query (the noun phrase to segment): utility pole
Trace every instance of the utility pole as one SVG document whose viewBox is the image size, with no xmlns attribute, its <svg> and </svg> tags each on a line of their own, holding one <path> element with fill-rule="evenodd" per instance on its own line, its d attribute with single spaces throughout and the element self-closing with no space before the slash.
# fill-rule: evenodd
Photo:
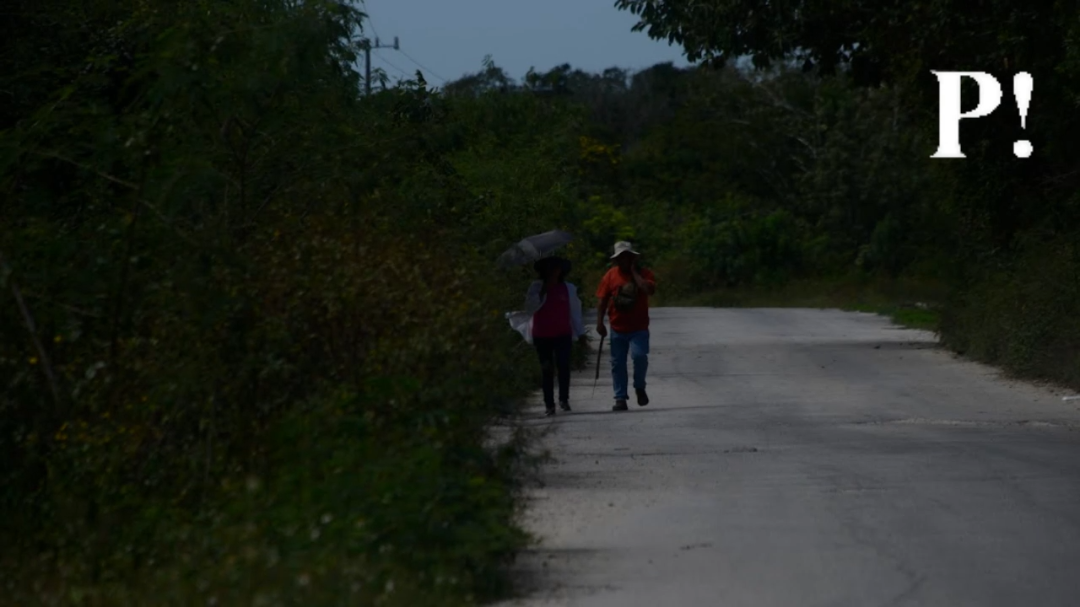
<svg viewBox="0 0 1080 607">
<path fill-rule="evenodd" d="M 377 37 L 373 46 L 370 39 L 365 41 L 365 65 L 366 91 L 367 95 L 371 95 L 371 53 L 372 49 L 389 48 L 396 50 L 400 49 L 398 37 L 395 35 L 393 45 L 382 45 Z"/>
</svg>

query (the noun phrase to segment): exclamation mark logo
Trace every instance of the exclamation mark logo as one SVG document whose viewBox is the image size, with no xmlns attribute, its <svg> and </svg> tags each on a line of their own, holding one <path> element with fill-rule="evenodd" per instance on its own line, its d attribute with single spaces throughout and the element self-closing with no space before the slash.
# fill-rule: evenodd
<svg viewBox="0 0 1080 607">
<path fill-rule="evenodd" d="M 1014 76 L 1014 83 L 1013 88 L 1016 97 L 1021 119 L 1021 126 L 1026 129 L 1026 119 L 1029 108 L 1033 86 L 1033 78 L 1028 72 L 1020 72 Z M 1033 149 L 1031 142 L 1027 140 L 1022 140 L 1014 142 L 1014 154 L 1019 158 L 1027 158 L 1031 156 Z"/>
</svg>

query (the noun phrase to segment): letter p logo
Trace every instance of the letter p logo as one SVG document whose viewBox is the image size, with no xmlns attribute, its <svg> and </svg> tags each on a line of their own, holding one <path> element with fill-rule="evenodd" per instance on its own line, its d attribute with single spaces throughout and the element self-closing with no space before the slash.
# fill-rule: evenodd
<svg viewBox="0 0 1080 607">
<path fill-rule="evenodd" d="M 983 72 L 955 72 L 933 71 L 939 81 L 939 148 L 931 158 L 966 158 L 961 150 L 959 138 L 959 123 L 961 119 L 984 117 L 993 112 L 1000 104 L 1002 97 L 1002 87 L 993 75 Z M 964 75 L 972 78 L 978 83 L 979 99 L 976 108 L 966 113 L 962 112 L 961 99 L 961 82 Z"/>
</svg>

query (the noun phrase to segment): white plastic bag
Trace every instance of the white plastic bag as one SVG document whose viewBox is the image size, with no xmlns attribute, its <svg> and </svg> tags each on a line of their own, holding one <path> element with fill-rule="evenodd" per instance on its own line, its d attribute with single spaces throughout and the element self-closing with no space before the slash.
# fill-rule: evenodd
<svg viewBox="0 0 1080 607">
<path fill-rule="evenodd" d="M 532 331 L 531 333 L 533 315 L 524 311 L 515 311 L 506 313 L 506 317 L 509 322 L 511 327 L 520 334 L 527 343 L 532 344 Z"/>
</svg>

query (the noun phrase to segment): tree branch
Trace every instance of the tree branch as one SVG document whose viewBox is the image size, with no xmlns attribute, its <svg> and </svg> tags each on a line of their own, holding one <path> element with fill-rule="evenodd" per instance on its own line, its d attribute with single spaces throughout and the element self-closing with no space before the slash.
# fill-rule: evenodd
<svg viewBox="0 0 1080 607">
<path fill-rule="evenodd" d="M 56 406 L 59 412 L 63 406 L 57 378 L 49 357 L 38 335 L 32 315 L 26 305 L 23 297 L 14 280 L 10 278 L 13 271 L 7 262 L 2 252 L 0 252 L 0 272 L 5 276 L 20 312 L 25 326 L 29 332 L 41 363 L 42 368 L 47 380 Z"/>
</svg>

